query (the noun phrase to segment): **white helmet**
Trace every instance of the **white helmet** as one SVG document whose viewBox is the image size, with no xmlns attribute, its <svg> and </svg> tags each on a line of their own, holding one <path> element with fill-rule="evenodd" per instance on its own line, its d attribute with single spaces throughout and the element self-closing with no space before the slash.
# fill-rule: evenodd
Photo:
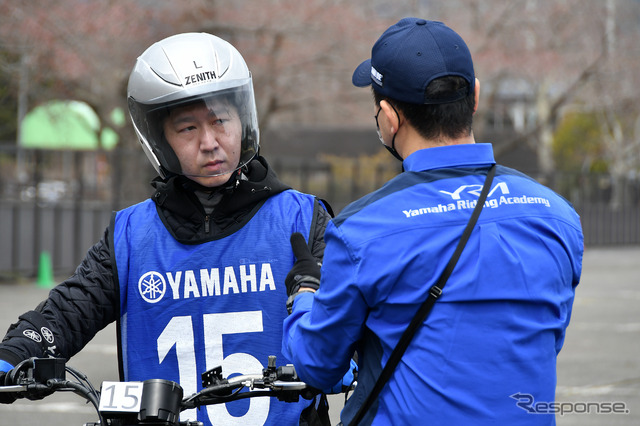
<svg viewBox="0 0 640 426">
<path fill-rule="evenodd" d="M 129 78 L 127 94 L 129 111 L 134 127 L 145 153 L 160 177 L 183 174 L 178 158 L 164 136 L 163 121 L 172 107 L 199 101 L 209 104 L 211 100 L 222 98 L 236 107 L 242 123 L 242 144 L 240 160 L 235 169 L 217 171 L 212 176 L 234 172 L 245 165 L 256 156 L 259 146 L 259 130 L 251 74 L 241 54 L 229 43 L 215 36 L 204 33 L 185 33 L 172 36 L 153 44 L 138 58 Z"/>
</svg>

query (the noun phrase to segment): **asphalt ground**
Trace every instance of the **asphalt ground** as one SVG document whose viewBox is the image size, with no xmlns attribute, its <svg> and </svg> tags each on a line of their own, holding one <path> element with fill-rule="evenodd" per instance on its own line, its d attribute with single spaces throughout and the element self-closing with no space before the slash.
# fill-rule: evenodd
<svg viewBox="0 0 640 426">
<path fill-rule="evenodd" d="M 536 401 L 527 405 L 538 412 L 555 410 L 557 422 L 559 426 L 620 425 L 640 425 L 640 309 L 640 247 L 586 249 L 584 258 L 582 279 L 576 293 L 573 315 L 564 346 L 558 358 L 558 381 L 555 406 L 546 401 Z M 97 420 L 95 412 L 76 395 L 58 393 L 40 401 L 20 400 L 11 405 L 0 405 L 0 426 L 74 426 Z M 69 364 L 87 375 L 97 387 L 104 380 L 117 380 L 115 329 L 111 326 L 101 332 Z M 47 296 L 47 290 L 32 283 L 0 283 L 0 329 L 3 330 L 22 313 L 34 307 Z M 331 398 L 333 424 L 337 424 L 344 398 L 338 397 Z"/>
</svg>

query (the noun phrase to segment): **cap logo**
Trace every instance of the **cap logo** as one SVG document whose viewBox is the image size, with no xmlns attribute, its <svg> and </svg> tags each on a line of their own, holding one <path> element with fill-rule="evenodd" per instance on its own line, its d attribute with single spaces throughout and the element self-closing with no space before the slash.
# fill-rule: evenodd
<svg viewBox="0 0 640 426">
<path fill-rule="evenodd" d="M 371 77 L 373 81 L 377 84 L 382 87 L 383 85 L 383 75 L 380 73 L 372 66 L 371 69 Z"/>
</svg>

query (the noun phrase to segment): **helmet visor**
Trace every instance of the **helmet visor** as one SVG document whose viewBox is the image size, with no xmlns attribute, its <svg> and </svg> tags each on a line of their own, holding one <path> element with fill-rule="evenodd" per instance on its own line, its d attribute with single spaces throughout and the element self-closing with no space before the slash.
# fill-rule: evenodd
<svg viewBox="0 0 640 426">
<path fill-rule="evenodd" d="M 250 78 L 246 84 L 226 89 L 193 96 L 177 100 L 144 105 L 130 98 L 129 102 L 135 127 L 142 141 L 146 143 L 166 172 L 191 177 L 213 177 L 232 173 L 243 167 L 256 156 L 259 144 L 258 123 Z"/>
</svg>

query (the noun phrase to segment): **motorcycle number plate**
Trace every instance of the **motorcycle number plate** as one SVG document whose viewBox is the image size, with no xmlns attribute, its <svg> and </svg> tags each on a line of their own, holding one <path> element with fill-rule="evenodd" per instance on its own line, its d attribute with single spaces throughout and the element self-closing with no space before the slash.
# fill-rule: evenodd
<svg viewBox="0 0 640 426">
<path fill-rule="evenodd" d="M 99 404 L 99 411 L 102 413 L 138 413 L 140 409 L 143 386 L 143 382 L 112 382 L 106 381 L 102 383 L 101 394 Z"/>
</svg>

